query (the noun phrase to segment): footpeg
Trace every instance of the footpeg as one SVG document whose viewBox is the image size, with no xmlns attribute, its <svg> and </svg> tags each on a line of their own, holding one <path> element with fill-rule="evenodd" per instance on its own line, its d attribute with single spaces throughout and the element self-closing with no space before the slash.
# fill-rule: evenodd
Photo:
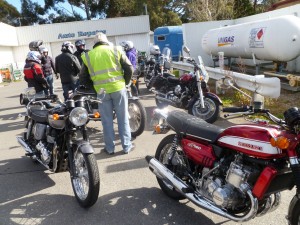
<svg viewBox="0 0 300 225">
<path fill-rule="evenodd" d="M 194 189 L 191 187 L 185 187 L 187 188 L 182 188 L 181 191 L 186 194 L 189 193 L 194 193 Z"/>
</svg>

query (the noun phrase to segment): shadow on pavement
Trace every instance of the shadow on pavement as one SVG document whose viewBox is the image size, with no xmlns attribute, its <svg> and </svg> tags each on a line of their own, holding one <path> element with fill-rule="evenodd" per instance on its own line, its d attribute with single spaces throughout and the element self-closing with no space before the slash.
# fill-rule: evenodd
<svg viewBox="0 0 300 225">
<path fill-rule="evenodd" d="M 39 191 L 53 186 L 55 185 L 54 181 L 50 178 L 48 174 L 44 172 L 46 170 L 43 166 L 38 163 L 32 161 L 31 159 L 24 156 L 23 158 L 4 160 L 0 161 L 0 178 L 1 188 L 2 192 L 0 196 L 0 205 L 5 202 L 13 201 L 15 200 Z M 0 213 L 2 218 L 4 214 Z M 5 223 L 0 223 L 1 224 L 7 224 Z"/>
<path fill-rule="evenodd" d="M 178 225 L 195 224 L 215 225 L 211 220 L 187 205 L 188 201 L 177 202 L 164 196 L 162 191 L 156 188 L 141 188 L 139 189 L 131 189 L 113 193 L 102 196 L 100 190 L 100 196 L 95 205 L 88 209 L 84 209 L 80 207 L 73 196 L 57 194 L 40 194 L 19 199 L 4 204 L 5 207 L 1 207 L 0 212 L 1 216 L 0 220 L 0 224 L 9 224 L 13 225 L 18 224 L 39 224 L 44 225 L 51 224 L 71 224 L 75 225 L 79 224 L 90 225 L 96 224 L 105 225 L 131 225 L 135 224 L 152 225 L 174 224 Z"/>
</svg>

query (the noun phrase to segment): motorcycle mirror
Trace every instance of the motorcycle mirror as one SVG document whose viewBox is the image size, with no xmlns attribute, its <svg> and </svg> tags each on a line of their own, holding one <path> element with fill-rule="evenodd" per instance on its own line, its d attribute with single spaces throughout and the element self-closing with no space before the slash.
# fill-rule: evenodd
<svg viewBox="0 0 300 225">
<path fill-rule="evenodd" d="M 190 50 L 187 46 L 183 46 L 183 51 L 187 52 L 186 53 L 190 54 Z"/>
</svg>

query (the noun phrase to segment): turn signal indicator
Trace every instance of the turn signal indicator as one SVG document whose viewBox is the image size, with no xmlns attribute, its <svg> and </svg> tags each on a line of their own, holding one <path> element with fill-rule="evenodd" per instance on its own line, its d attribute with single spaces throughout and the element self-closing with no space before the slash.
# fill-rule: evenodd
<svg viewBox="0 0 300 225">
<path fill-rule="evenodd" d="M 281 136 L 276 138 L 272 137 L 270 140 L 270 142 L 273 147 L 277 147 L 281 149 L 286 149 L 288 148 L 290 143 L 288 139 L 289 138 L 283 137 L 285 136 Z"/>
</svg>

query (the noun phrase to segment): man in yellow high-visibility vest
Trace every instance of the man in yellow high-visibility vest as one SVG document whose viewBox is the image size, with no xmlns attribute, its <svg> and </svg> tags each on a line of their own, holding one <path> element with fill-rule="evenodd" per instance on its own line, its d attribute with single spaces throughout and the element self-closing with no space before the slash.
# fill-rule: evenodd
<svg viewBox="0 0 300 225">
<path fill-rule="evenodd" d="M 106 93 L 102 103 L 99 106 L 103 128 L 105 147 L 106 152 L 110 155 L 114 154 L 115 148 L 115 134 L 113 126 L 113 110 L 115 110 L 117 118 L 119 135 L 120 137 L 124 153 L 127 154 L 135 147 L 131 141 L 131 132 L 129 124 L 128 111 L 128 100 L 126 86 L 130 82 L 133 71 L 133 67 L 120 46 L 112 46 L 104 33 L 97 33 L 94 39 L 94 44 L 93 49 L 81 55 L 83 62 L 82 69 L 79 76 L 80 84 L 88 86 L 89 82 L 92 81 L 93 88 L 98 94 L 101 88 L 105 89 Z"/>
</svg>

